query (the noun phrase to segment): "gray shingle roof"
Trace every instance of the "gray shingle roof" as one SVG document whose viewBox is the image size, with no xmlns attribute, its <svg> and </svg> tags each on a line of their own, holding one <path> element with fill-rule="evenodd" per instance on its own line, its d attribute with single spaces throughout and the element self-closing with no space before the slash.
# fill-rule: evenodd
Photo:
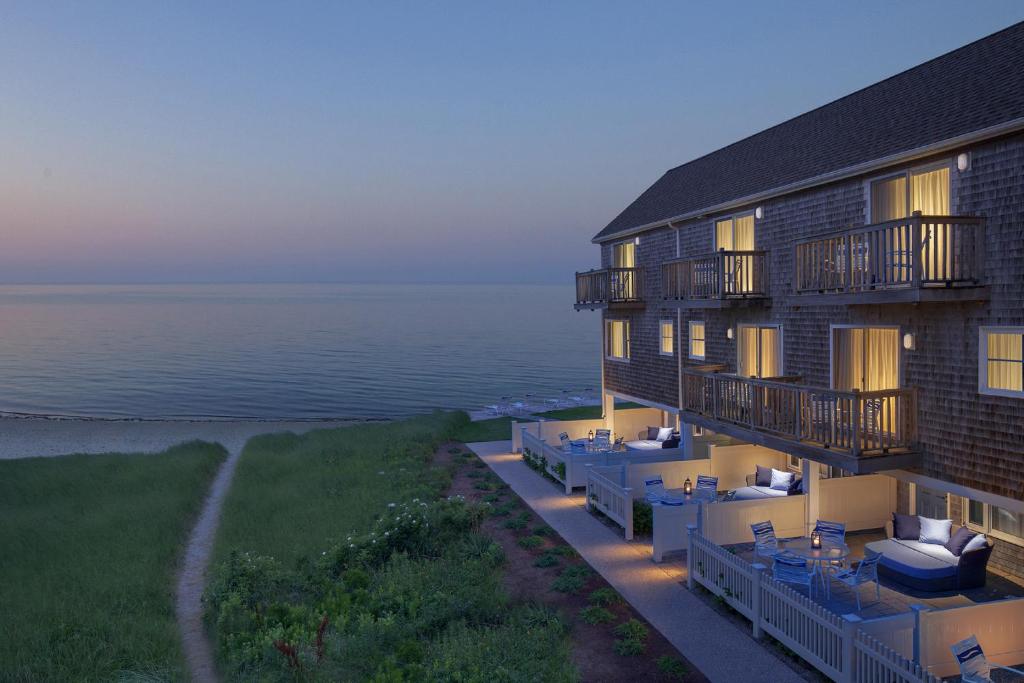
<svg viewBox="0 0 1024 683">
<path fill-rule="evenodd" d="M 595 242 L 620 232 L 666 220 L 875 160 L 915 149 L 1024 117 L 1024 21 L 666 172 L 595 237 Z"/>
</svg>

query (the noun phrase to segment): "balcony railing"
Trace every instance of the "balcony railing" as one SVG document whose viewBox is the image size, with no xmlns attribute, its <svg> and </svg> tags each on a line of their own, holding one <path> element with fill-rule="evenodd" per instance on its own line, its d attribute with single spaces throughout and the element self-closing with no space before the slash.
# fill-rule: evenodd
<svg viewBox="0 0 1024 683">
<path fill-rule="evenodd" d="M 592 307 L 619 304 L 638 304 L 643 302 L 643 268 L 605 268 L 576 273 L 576 306 L 581 307 Z"/>
<path fill-rule="evenodd" d="M 768 296 L 768 277 L 766 255 L 764 251 L 727 251 L 723 250 L 703 257 L 669 261 L 662 265 L 663 296 L 665 300 L 758 298 Z"/>
<path fill-rule="evenodd" d="M 761 432 L 824 450 L 836 451 L 854 457 L 912 450 L 916 441 L 916 395 L 914 389 L 895 389 L 876 391 L 843 391 L 801 385 L 797 377 L 765 379 L 746 378 L 720 372 L 724 366 L 704 366 L 683 371 L 683 410 L 736 425 L 752 432 Z"/>
<path fill-rule="evenodd" d="M 907 218 L 861 227 L 798 243 L 795 248 L 795 288 L 798 293 L 851 293 L 900 288 L 948 288 L 977 285 L 981 281 L 984 250 L 983 219 L 975 217 L 929 216 L 916 214 Z"/>
</svg>

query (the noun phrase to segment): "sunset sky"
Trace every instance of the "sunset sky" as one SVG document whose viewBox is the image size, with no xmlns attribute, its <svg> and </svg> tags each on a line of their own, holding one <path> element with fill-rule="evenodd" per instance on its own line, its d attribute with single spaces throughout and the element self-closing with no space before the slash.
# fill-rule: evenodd
<svg viewBox="0 0 1024 683">
<path fill-rule="evenodd" d="M 666 169 L 1023 19 L 1021 2 L 682 3 L 579 2 L 237 3 L 3 3 L 0 11 L 0 282 L 445 281 L 571 282 L 573 271 L 595 265 L 598 256 L 588 240 Z"/>
</svg>

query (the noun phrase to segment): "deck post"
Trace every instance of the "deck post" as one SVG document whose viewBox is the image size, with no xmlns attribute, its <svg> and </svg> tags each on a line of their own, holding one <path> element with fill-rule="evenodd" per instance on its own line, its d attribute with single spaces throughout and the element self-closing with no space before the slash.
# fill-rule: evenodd
<svg viewBox="0 0 1024 683">
<path fill-rule="evenodd" d="M 590 462 L 585 464 L 587 474 L 586 476 L 585 499 L 585 510 L 589 512 L 591 511 L 591 477 L 593 465 Z"/>
<path fill-rule="evenodd" d="M 843 614 L 842 656 L 840 674 L 840 683 L 852 683 L 856 680 L 855 647 L 855 639 L 859 623 L 863 620 L 855 614 Z"/>
<path fill-rule="evenodd" d="M 632 489 L 627 486 L 622 489 L 625 495 L 623 515 L 625 522 L 625 541 L 631 541 L 634 535 L 633 524 L 633 508 Z"/>
<path fill-rule="evenodd" d="M 804 458 L 801 463 L 802 486 L 806 504 L 806 533 L 809 535 L 817 521 L 820 513 L 820 467 L 817 462 Z"/>
<path fill-rule="evenodd" d="M 920 604 L 914 604 L 910 606 L 914 616 L 913 641 L 912 660 L 917 664 L 921 664 L 921 645 L 922 641 L 921 634 L 921 629 L 922 613 L 932 609 L 926 605 Z"/>
<path fill-rule="evenodd" d="M 917 289 L 921 286 L 922 270 L 923 247 L 921 234 L 923 227 L 920 211 L 914 211 L 910 224 L 911 230 L 911 238 L 912 278 L 912 288 Z"/>
<path fill-rule="evenodd" d="M 693 557 L 694 539 L 697 529 L 696 524 L 687 524 L 687 588 L 692 591 L 695 585 L 695 581 L 693 575 L 694 568 Z"/>
<path fill-rule="evenodd" d="M 755 563 L 751 565 L 752 572 L 751 576 L 752 580 L 751 585 L 752 594 L 751 597 L 752 613 L 751 617 L 752 629 L 752 635 L 755 640 L 760 640 L 762 636 L 761 622 L 762 618 L 761 607 L 762 579 L 767 568 L 763 563 Z"/>
</svg>

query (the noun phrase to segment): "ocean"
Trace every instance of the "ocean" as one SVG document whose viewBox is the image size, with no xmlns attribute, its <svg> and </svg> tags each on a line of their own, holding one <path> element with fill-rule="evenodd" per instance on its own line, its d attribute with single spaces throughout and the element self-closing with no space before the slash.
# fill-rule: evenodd
<svg viewBox="0 0 1024 683">
<path fill-rule="evenodd" d="M 476 408 L 506 396 L 553 397 L 599 386 L 599 315 L 574 311 L 572 286 L 257 284 L 251 285 L 0 285 L 0 411 L 7 413 L 123 418 L 385 418 L 406 416 L 438 408 Z"/>
</svg>

